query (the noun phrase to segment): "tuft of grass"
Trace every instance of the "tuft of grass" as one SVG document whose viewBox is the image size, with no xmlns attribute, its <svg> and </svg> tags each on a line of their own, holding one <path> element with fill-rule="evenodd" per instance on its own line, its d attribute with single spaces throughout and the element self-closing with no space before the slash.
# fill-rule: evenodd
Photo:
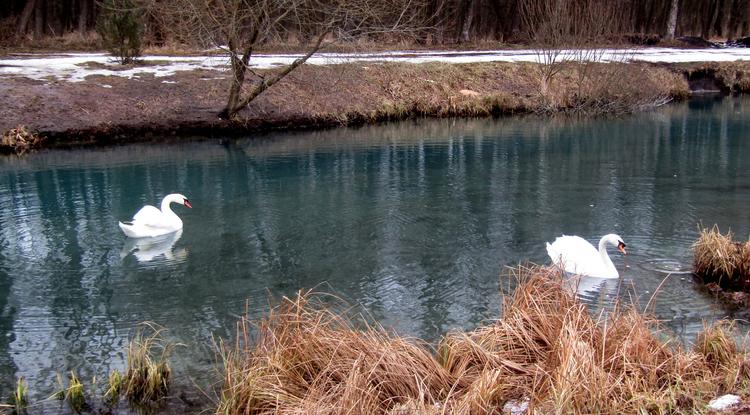
<svg viewBox="0 0 750 415">
<path fill-rule="evenodd" d="M 70 374 L 69 382 L 65 397 L 65 399 L 68 403 L 70 407 L 74 412 L 79 413 L 82 411 L 86 404 L 83 385 L 77 377 L 73 371 L 71 371 Z"/>
<path fill-rule="evenodd" d="M 737 346 L 731 334 L 734 329 L 734 323 L 726 321 L 720 321 L 712 325 L 704 325 L 703 331 L 697 337 L 694 347 L 694 351 L 701 354 L 709 364 L 715 367 L 724 367 L 736 363 L 734 360 L 737 355 Z"/>
<path fill-rule="evenodd" d="M 26 409 L 28 406 L 28 387 L 26 382 L 23 377 L 19 377 L 16 382 L 16 385 L 10 398 L 10 405 L 12 408 L 14 413 L 25 413 Z"/>
<path fill-rule="evenodd" d="M 106 403 L 112 404 L 116 403 L 118 400 L 122 391 L 123 385 L 123 377 L 121 373 L 116 369 L 109 374 L 108 381 L 108 387 L 104 395 L 104 399 Z"/>
<path fill-rule="evenodd" d="M 42 143 L 43 139 L 37 134 L 28 129 L 26 126 L 20 125 L 3 133 L 0 139 L 0 153 L 13 153 L 19 155 L 25 154 L 39 148 Z"/>
<path fill-rule="evenodd" d="M 734 242 L 731 230 L 723 235 L 716 224 L 711 229 L 705 228 L 701 229 L 698 240 L 693 244 L 694 252 L 694 264 L 695 274 L 702 279 L 704 283 L 715 283 L 724 289 L 739 291 L 748 291 L 750 287 L 750 242 Z"/>
<path fill-rule="evenodd" d="M 748 387 L 749 360 L 734 342 L 730 322 L 707 326 L 693 350 L 684 349 L 662 332 L 657 321 L 633 309 L 620 307 L 606 316 L 595 317 L 567 291 L 560 271 L 545 267 L 518 267 L 511 274 L 518 282 L 514 295 L 503 299 L 503 317 L 474 331 L 447 333 L 436 350 L 418 341 L 398 337 L 327 300 L 321 295 L 302 291 L 294 298 L 285 298 L 263 319 L 255 324 L 243 317 L 238 323 L 238 335 L 234 344 L 220 343 L 224 383 L 216 414 L 274 414 L 278 413 L 469 414 L 501 413 L 505 403 L 528 402 L 530 413 L 702 413 L 708 401 L 721 393 Z"/>
<path fill-rule="evenodd" d="M 85 393 L 83 385 L 73 371 L 70 371 L 68 379 L 67 387 L 61 374 L 57 373 L 57 382 L 60 389 L 52 395 L 52 398 L 66 402 L 73 412 L 80 413 L 86 406 L 86 402 Z"/>
<path fill-rule="evenodd" d="M 162 334 L 165 329 L 153 323 L 146 322 L 141 325 L 126 349 L 127 369 L 125 376 L 122 382 L 123 392 L 130 402 L 136 405 L 146 407 L 156 405 L 168 394 L 171 371 L 168 359 L 175 344 L 163 339 Z"/>
</svg>

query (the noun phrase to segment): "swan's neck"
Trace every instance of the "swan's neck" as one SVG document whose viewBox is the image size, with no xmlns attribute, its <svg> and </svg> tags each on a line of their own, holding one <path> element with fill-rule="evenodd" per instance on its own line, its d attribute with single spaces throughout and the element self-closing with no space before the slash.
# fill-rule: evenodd
<svg viewBox="0 0 750 415">
<path fill-rule="evenodd" d="M 605 239 L 606 238 L 602 238 L 598 244 L 598 248 L 601 259 L 605 267 L 612 273 L 617 274 L 617 271 L 607 252 L 606 247 L 607 243 Z"/>
<path fill-rule="evenodd" d="M 174 202 L 171 198 L 167 197 L 165 197 L 162 201 L 161 206 L 161 210 L 164 214 L 172 216 L 176 216 L 176 215 L 171 209 L 170 205 Z"/>
</svg>

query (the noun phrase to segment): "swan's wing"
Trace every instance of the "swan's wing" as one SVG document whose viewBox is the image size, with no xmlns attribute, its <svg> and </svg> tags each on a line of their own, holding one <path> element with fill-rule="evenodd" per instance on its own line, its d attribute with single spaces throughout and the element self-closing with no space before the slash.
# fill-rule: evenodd
<svg viewBox="0 0 750 415">
<path fill-rule="evenodd" d="M 146 205 L 135 214 L 132 221 L 135 225 L 154 228 L 159 228 L 168 227 L 169 223 L 165 221 L 163 212 L 159 209 L 150 205 Z"/>
<path fill-rule="evenodd" d="M 566 236 L 559 237 L 551 244 L 547 243 L 547 251 L 554 264 L 562 268 L 567 272 L 575 274 L 590 275 L 597 275 L 601 273 L 603 266 L 600 254 L 596 248 L 588 242 L 582 238 L 577 236 Z"/>
</svg>

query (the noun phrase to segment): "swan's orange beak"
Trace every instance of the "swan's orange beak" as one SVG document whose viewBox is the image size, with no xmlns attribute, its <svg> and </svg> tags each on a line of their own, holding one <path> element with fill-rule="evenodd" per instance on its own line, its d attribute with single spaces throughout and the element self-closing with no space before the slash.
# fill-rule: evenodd
<svg viewBox="0 0 750 415">
<path fill-rule="evenodd" d="M 189 199 L 184 199 L 184 205 L 188 208 L 192 208 L 192 206 L 188 200 Z"/>
<path fill-rule="evenodd" d="M 627 254 L 625 249 L 626 245 L 622 242 L 619 242 L 619 243 L 617 247 L 620 252 L 625 255 Z"/>
</svg>

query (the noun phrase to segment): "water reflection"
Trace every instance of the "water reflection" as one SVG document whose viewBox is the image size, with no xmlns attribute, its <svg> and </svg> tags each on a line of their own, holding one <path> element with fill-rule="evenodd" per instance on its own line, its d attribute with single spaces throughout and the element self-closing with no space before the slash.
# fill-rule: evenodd
<svg viewBox="0 0 750 415">
<path fill-rule="evenodd" d="M 659 287 L 653 311 L 686 341 L 690 341 L 704 320 L 727 315 L 709 296 L 696 290 L 689 276 L 663 272 L 689 269 L 697 222 L 716 223 L 741 235 L 750 234 L 750 142 L 744 135 L 750 128 L 750 100 L 734 99 L 677 105 L 631 118 L 586 120 L 518 118 L 405 122 L 376 127 L 267 135 L 250 139 L 170 145 L 138 145 L 86 151 L 56 151 L 0 161 L 0 394 L 9 392 L 13 376 L 24 375 L 38 394 L 51 393 L 56 373 L 74 369 L 84 378 L 105 378 L 107 369 L 123 365 L 123 346 L 136 323 L 147 320 L 169 327 L 171 339 L 192 346 L 175 350 L 176 372 L 188 373 L 205 385 L 211 381 L 212 338 L 230 336 L 246 303 L 252 318 L 266 311 L 268 296 L 292 295 L 301 288 L 325 286 L 399 332 L 434 340 L 450 329 L 468 329 L 501 314 L 499 290 L 512 291 L 501 270 L 522 261 L 548 262 L 543 244 L 562 234 L 597 235 L 615 231 L 628 242 L 629 255 L 612 257 L 621 274 L 618 288 L 591 282 L 579 285 L 579 295 L 594 307 L 616 297 L 644 306 Z M 181 215 L 186 228 L 174 241 L 129 247 L 116 224 L 156 196 L 183 190 L 197 206 Z"/>
<path fill-rule="evenodd" d="M 157 237 L 137 238 L 127 238 L 120 253 L 122 260 L 131 254 L 141 263 L 145 263 L 153 261 L 163 256 L 163 262 L 167 265 L 180 263 L 184 262 L 187 257 L 187 249 L 183 247 L 173 252 L 174 244 L 179 240 L 182 235 L 183 230 L 181 229 L 175 232 Z"/>
<path fill-rule="evenodd" d="M 620 298 L 619 293 L 623 283 L 627 284 L 627 282 L 618 278 L 610 279 L 599 278 L 575 275 L 568 278 L 566 282 L 570 290 L 583 301 L 595 307 L 600 307 L 611 310 L 615 307 Z"/>
</svg>

